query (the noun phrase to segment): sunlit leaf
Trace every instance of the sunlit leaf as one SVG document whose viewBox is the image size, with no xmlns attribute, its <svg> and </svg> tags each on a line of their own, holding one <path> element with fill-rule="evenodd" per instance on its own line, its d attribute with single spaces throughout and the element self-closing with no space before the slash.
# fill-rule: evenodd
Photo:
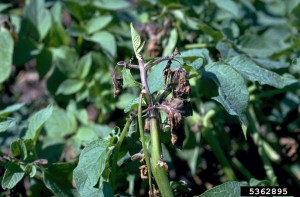
<svg viewBox="0 0 300 197">
<path fill-rule="evenodd" d="M 14 43 L 13 39 L 10 34 L 6 29 L 0 27 L 0 69 L 1 70 L 0 75 L 0 83 L 1 83 L 6 80 L 9 76 L 11 72 L 12 60 L 13 53 Z"/>
</svg>

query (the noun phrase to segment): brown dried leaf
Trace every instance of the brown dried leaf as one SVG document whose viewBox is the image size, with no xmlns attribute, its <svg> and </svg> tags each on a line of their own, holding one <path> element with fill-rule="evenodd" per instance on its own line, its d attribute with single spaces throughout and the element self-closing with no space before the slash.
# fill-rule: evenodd
<svg viewBox="0 0 300 197">
<path fill-rule="evenodd" d="M 116 69 L 118 68 L 115 68 L 112 75 L 112 81 L 114 89 L 114 95 L 115 97 L 119 95 L 122 92 L 123 88 L 123 80 L 122 78 L 118 78 L 116 74 Z"/>
<path fill-rule="evenodd" d="M 140 171 L 140 175 L 141 179 L 144 179 L 142 180 L 147 179 L 148 179 L 147 172 L 148 174 L 147 166 L 145 165 L 143 165 L 139 167 Z"/>
<path fill-rule="evenodd" d="M 171 78 L 172 83 L 173 87 L 172 90 L 173 88 L 172 94 L 173 92 L 173 97 L 176 98 L 180 97 L 183 98 L 188 98 L 189 95 L 191 90 L 189 82 L 186 75 L 187 75 L 186 71 L 182 68 L 178 68 L 178 69 L 172 71 Z"/>
</svg>

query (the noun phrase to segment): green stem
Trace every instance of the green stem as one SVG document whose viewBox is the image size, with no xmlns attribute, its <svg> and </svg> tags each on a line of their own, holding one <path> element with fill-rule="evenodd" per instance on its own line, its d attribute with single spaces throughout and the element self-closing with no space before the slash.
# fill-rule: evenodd
<svg viewBox="0 0 300 197">
<path fill-rule="evenodd" d="M 277 178 L 274 171 L 271 163 L 264 147 L 264 142 L 260 135 L 259 134 L 259 127 L 257 119 L 256 119 L 254 111 L 252 106 L 250 106 L 247 114 L 247 118 L 249 123 L 249 126 L 252 132 L 251 134 L 254 142 L 258 148 L 258 152 L 261 157 L 266 174 L 272 185 L 277 185 Z"/>
<path fill-rule="evenodd" d="M 170 185 L 167 174 L 164 168 L 159 166 L 158 164 L 161 158 L 162 153 L 161 150 L 161 145 L 159 131 L 158 122 L 156 117 L 152 117 L 150 121 L 151 144 L 151 164 L 154 177 L 158 186 L 160 192 L 163 197 L 172 197 L 174 196 L 171 188 Z"/>
<path fill-rule="evenodd" d="M 138 121 L 140 134 L 143 150 L 144 155 L 147 167 L 148 173 L 148 177 L 149 183 L 150 193 L 153 194 L 152 183 L 151 178 L 152 180 L 150 160 L 148 153 L 148 150 L 145 142 L 144 133 L 142 118 L 142 103 L 143 93 L 141 93 L 140 96 L 139 100 L 138 115 Z"/>
<path fill-rule="evenodd" d="M 229 180 L 237 180 L 237 179 L 233 170 L 220 145 L 214 133 L 213 129 L 209 128 L 203 128 L 201 131 L 205 140 L 206 140 L 211 147 L 216 157 L 224 169 L 224 173 L 225 173 Z"/>
<path fill-rule="evenodd" d="M 224 172 L 229 179 L 232 180 L 237 180 L 237 179 L 233 170 L 230 164 L 230 163 L 226 157 L 224 152 L 219 142 L 214 133 L 214 131 L 212 128 L 211 120 L 214 115 L 220 110 L 218 109 L 216 110 L 211 110 L 206 113 L 202 120 L 204 128 L 201 131 L 204 138 L 208 143 L 211 147 L 216 157 L 224 169 Z"/>
<path fill-rule="evenodd" d="M 110 182 L 113 188 L 114 191 L 116 188 L 115 179 L 116 181 L 117 166 L 118 158 L 121 146 L 123 141 L 127 134 L 129 130 L 130 124 L 132 123 L 133 119 L 131 116 L 127 121 L 122 131 L 118 141 L 115 147 L 114 154 L 113 152 L 112 164 L 112 168 Z"/>
<path fill-rule="evenodd" d="M 253 176 L 249 170 L 243 166 L 243 164 L 235 157 L 233 157 L 231 161 L 232 161 L 233 167 L 234 167 L 248 180 L 250 180 Z"/>
<path fill-rule="evenodd" d="M 250 102 L 252 102 L 258 100 L 262 98 L 266 98 L 271 97 L 278 94 L 285 93 L 285 92 L 298 90 L 300 87 L 300 83 L 298 83 L 288 86 L 284 87 L 286 88 L 276 89 L 272 90 L 263 92 L 258 94 L 250 95 Z"/>
</svg>

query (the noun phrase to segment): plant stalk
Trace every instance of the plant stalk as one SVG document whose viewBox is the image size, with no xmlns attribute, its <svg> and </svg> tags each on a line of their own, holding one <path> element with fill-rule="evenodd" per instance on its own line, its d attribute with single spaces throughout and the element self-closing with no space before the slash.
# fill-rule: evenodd
<svg viewBox="0 0 300 197">
<path fill-rule="evenodd" d="M 118 158 L 121 146 L 123 141 L 127 134 L 129 130 L 130 124 L 132 123 L 133 119 L 131 116 L 126 122 L 126 123 L 122 131 L 119 139 L 115 147 L 115 148 L 112 160 L 112 168 L 110 182 L 114 190 L 116 189 L 115 182 L 116 178 L 117 166 Z"/>
<path fill-rule="evenodd" d="M 252 106 L 249 106 L 249 110 L 247 113 L 247 117 L 251 131 L 252 131 L 251 135 L 253 139 L 254 142 L 258 148 L 259 155 L 260 155 L 262 160 L 265 171 L 268 178 L 271 182 L 272 185 L 277 185 L 277 178 L 276 176 L 270 160 L 269 159 L 265 149 L 263 145 L 264 141 L 263 140 L 259 134 L 259 126 Z"/>
<path fill-rule="evenodd" d="M 148 150 L 145 142 L 144 133 L 142 118 L 142 103 L 143 93 L 141 93 L 140 96 L 139 100 L 138 115 L 138 122 L 140 134 L 144 156 L 146 162 L 148 173 L 148 177 L 150 193 L 153 194 L 152 183 L 152 177 L 151 168 L 150 159 L 148 154 Z"/>
<path fill-rule="evenodd" d="M 162 154 L 161 147 L 160 136 L 157 118 L 153 117 L 150 121 L 151 144 L 151 164 L 154 177 L 158 186 L 160 192 L 163 197 L 173 197 L 173 193 L 171 188 L 170 185 L 167 174 L 164 168 L 159 166 L 158 164 L 161 159 Z"/>
<path fill-rule="evenodd" d="M 159 189 L 160 193 L 163 197 L 172 197 L 174 196 L 171 188 L 170 185 L 167 174 L 163 167 L 158 166 L 158 162 L 160 161 L 162 155 L 161 146 L 160 136 L 158 122 L 158 117 L 157 113 L 155 109 L 151 109 L 149 113 L 150 113 L 150 124 L 151 146 L 151 169 L 153 173 L 154 177 Z M 149 88 L 147 81 L 147 72 L 145 68 L 145 65 L 143 60 L 139 60 L 139 65 L 141 82 L 143 87 L 142 91 L 145 91 L 145 98 L 148 104 L 148 107 L 153 107 L 153 100 Z"/>
</svg>

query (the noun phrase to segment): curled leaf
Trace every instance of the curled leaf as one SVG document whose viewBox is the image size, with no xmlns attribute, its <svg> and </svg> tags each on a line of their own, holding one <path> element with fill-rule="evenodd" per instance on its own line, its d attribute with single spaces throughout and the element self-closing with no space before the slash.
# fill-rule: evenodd
<svg viewBox="0 0 300 197">
<path fill-rule="evenodd" d="M 115 97 L 119 95 L 122 91 L 123 87 L 123 79 L 119 77 L 118 78 L 116 74 L 117 72 L 117 67 L 116 67 L 113 72 L 112 77 L 112 81 L 114 89 L 114 95 Z"/>
<path fill-rule="evenodd" d="M 179 68 L 177 69 L 172 71 L 171 78 L 173 87 L 172 90 L 174 98 L 180 97 L 183 98 L 187 98 L 190 94 L 191 89 L 190 86 L 188 79 L 187 81 L 187 76 L 186 72 L 183 68 Z"/>
<path fill-rule="evenodd" d="M 168 125 L 170 126 L 171 136 L 171 140 L 172 144 L 177 146 L 177 147 L 181 148 L 184 140 L 185 139 L 184 126 L 183 117 L 192 115 L 192 108 L 190 103 L 188 100 L 180 98 L 173 98 L 163 102 L 159 107 L 160 108 L 164 110 L 168 117 Z"/>
</svg>

